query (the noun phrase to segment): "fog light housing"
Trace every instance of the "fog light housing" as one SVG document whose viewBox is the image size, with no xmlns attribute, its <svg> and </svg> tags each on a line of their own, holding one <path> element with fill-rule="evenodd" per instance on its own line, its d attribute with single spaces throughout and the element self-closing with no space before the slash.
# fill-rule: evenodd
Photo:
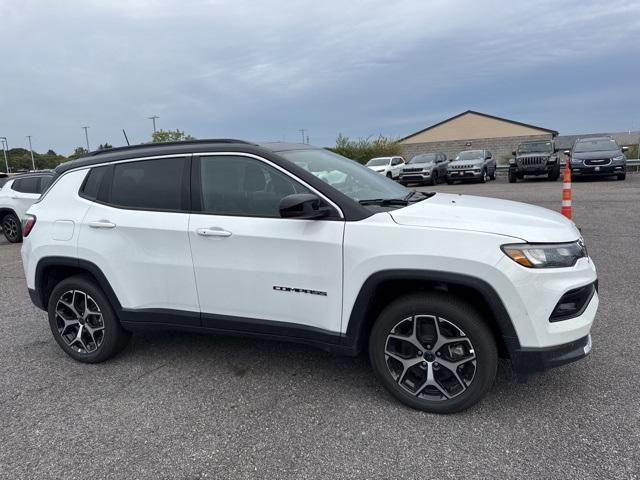
<svg viewBox="0 0 640 480">
<path fill-rule="evenodd" d="M 595 282 L 581 287 L 570 290 L 563 295 L 557 304 L 549 318 L 549 322 L 554 322 L 566 320 L 580 316 L 584 311 L 590 302 L 596 290 Z"/>
</svg>

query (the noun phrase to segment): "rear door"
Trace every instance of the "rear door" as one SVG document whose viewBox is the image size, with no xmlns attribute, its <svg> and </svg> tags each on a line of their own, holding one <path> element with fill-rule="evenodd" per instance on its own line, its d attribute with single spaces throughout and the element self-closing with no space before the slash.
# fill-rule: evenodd
<svg viewBox="0 0 640 480">
<path fill-rule="evenodd" d="M 247 154 L 218 153 L 194 158 L 192 190 L 196 193 L 192 209 L 201 211 L 190 214 L 189 231 L 203 323 L 206 327 L 269 332 L 291 329 L 300 335 L 314 332 L 335 334 L 340 331 L 342 295 L 342 250 L 344 223 L 336 207 L 334 218 L 311 220 L 280 217 L 278 207 L 281 199 L 290 194 L 311 192 L 311 188 L 266 159 Z"/>
<path fill-rule="evenodd" d="M 96 264 L 108 279 L 125 311 L 123 320 L 141 322 L 150 321 L 189 325 L 200 325 L 199 310 L 188 235 L 189 207 L 190 155 L 176 156 L 126 161 L 103 167 L 94 167 L 86 178 L 80 195 L 92 203 L 82 223 L 78 243 L 78 256 Z"/>
</svg>

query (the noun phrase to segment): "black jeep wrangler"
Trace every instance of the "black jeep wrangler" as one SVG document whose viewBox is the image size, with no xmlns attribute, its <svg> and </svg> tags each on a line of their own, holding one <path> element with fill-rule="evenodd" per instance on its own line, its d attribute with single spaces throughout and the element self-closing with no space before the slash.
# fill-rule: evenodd
<svg viewBox="0 0 640 480">
<path fill-rule="evenodd" d="M 547 175 L 549 180 L 555 181 L 559 178 L 560 172 L 560 165 L 557 148 L 552 140 L 541 140 L 521 143 L 516 150 L 512 152 L 513 156 L 509 162 L 509 166 L 508 179 L 510 183 L 515 183 L 518 179 L 522 180 L 527 175 Z"/>
</svg>

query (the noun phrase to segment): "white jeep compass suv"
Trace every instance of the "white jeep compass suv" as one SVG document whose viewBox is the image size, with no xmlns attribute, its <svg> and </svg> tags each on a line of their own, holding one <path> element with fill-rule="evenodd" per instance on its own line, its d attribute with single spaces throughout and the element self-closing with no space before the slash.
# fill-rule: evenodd
<svg viewBox="0 0 640 480">
<path fill-rule="evenodd" d="M 461 411 L 479 401 L 493 384 L 499 355 L 508 358 L 519 375 L 571 362 L 590 353 L 590 330 L 598 304 L 596 271 L 575 225 L 557 213 L 525 204 L 470 196 L 413 192 L 357 163 L 326 150 L 304 145 L 278 143 L 257 145 L 235 140 L 209 140 L 118 148 L 94 153 L 57 167 L 53 185 L 29 211 L 24 223 L 22 255 L 30 297 L 36 305 L 47 311 L 53 337 L 67 354 L 81 362 L 101 362 L 119 352 L 135 329 L 165 328 L 290 340 L 353 355 L 367 349 L 376 376 L 395 397 L 411 407 L 438 413 Z"/>
</svg>

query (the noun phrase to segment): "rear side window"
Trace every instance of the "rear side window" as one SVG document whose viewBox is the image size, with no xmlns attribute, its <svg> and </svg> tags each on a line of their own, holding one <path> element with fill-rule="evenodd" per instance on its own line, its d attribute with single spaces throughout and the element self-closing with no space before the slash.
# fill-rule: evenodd
<svg viewBox="0 0 640 480">
<path fill-rule="evenodd" d="M 92 168 L 88 173 L 82 188 L 81 187 L 80 195 L 90 200 L 94 200 L 98 197 L 98 193 L 103 179 L 109 167 L 107 166 Z"/>
<path fill-rule="evenodd" d="M 183 186 L 188 181 L 187 160 L 182 157 L 129 162 L 114 165 L 110 199 L 111 204 L 122 207 L 157 210 L 184 210 L 188 208 L 184 201 Z"/>
<path fill-rule="evenodd" d="M 14 180 L 11 188 L 15 191 L 22 193 L 37 194 L 41 193 L 40 186 L 41 177 L 28 177 Z"/>
</svg>

